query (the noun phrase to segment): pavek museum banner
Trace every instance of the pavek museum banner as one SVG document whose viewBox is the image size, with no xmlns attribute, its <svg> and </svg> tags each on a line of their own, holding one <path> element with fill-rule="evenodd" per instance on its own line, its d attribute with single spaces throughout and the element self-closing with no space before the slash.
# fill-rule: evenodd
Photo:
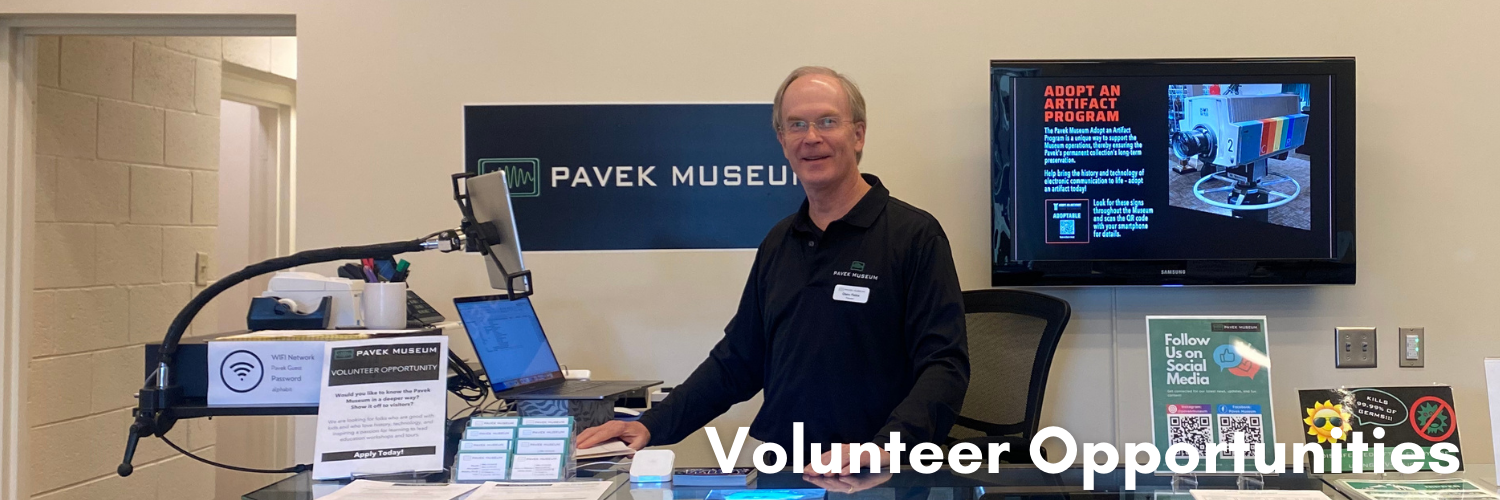
<svg viewBox="0 0 1500 500">
<path fill-rule="evenodd" d="M 470 105 L 465 107 L 466 168 L 473 173 L 506 170 L 522 248 L 527 251 L 756 248 L 773 224 L 797 210 L 805 195 L 780 148 L 771 125 L 771 104 L 551 104 L 547 105 Z"/>
</svg>

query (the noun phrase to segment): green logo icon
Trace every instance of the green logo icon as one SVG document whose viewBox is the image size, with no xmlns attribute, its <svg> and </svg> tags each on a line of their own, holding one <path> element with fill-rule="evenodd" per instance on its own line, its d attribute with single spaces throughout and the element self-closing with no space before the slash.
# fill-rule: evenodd
<svg viewBox="0 0 1500 500">
<path fill-rule="evenodd" d="M 355 349 L 337 349 L 333 351 L 334 359 L 337 360 L 354 359 Z"/>
<path fill-rule="evenodd" d="M 536 158 L 491 158 L 478 160 L 478 171 L 480 175 L 503 170 L 506 174 L 506 178 L 511 197 L 537 197 L 540 193 L 540 161 Z"/>
<path fill-rule="evenodd" d="M 865 263 L 861 261 L 854 261 L 851 263 L 850 270 L 853 271 L 862 272 L 865 268 Z"/>
</svg>

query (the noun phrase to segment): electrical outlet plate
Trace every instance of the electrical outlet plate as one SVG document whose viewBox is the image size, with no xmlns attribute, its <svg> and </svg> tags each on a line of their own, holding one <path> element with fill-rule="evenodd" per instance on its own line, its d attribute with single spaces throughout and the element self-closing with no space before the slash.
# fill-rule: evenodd
<svg viewBox="0 0 1500 500">
<path fill-rule="evenodd" d="M 1425 334 L 1425 327 L 1400 327 L 1398 338 L 1398 358 L 1400 367 L 1424 367 L 1426 347 Z"/>
<path fill-rule="evenodd" d="M 1335 334 L 1335 362 L 1336 368 L 1377 368 L 1377 356 L 1376 327 L 1337 327 Z"/>
</svg>

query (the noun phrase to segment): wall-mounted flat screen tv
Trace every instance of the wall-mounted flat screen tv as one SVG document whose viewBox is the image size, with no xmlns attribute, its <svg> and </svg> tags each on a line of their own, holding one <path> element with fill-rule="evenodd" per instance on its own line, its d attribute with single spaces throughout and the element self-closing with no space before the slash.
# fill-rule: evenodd
<svg viewBox="0 0 1500 500">
<path fill-rule="evenodd" d="M 1279 285 L 1354 284 L 1355 278 L 1355 61 L 1351 58 L 1297 59 L 992 61 L 992 283 L 996 286 L 1163 285 Z"/>
</svg>

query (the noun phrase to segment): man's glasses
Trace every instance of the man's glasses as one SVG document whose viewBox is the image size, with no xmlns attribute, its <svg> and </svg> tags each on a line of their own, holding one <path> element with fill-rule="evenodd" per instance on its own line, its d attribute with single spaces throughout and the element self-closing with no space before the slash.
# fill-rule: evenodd
<svg viewBox="0 0 1500 500">
<path fill-rule="evenodd" d="M 827 132 L 837 129 L 847 122 L 837 117 L 828 116 L 816 119 L 811 121 L 805 120 L 788 120 L 783 123 L 781 128 L 781 132 L 787 135 L 796 136 L 805 135 L 810 128 L 816 128 L 820 133 Z"/>
</svg>

